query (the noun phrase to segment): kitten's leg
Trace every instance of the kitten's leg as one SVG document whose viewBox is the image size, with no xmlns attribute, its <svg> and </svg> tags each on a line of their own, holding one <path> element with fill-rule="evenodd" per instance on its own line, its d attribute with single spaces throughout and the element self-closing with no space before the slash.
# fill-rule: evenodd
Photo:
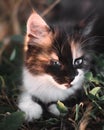
<svg viewBox="0 0 104 130">
<path fill-rule="evenodd" d="M 32 96 L 27 93 L 22 93 L 20 97 L 19 98 L 19 102 L 18 107 L 19 107 L 21 111 L 25 112 L 26 116 L 25 119 L 29 121 L 32 121 L 34 119 L 39 119 L 41 116 L 43 111 L 41 106 L 37 103 L 32 100 Z"/>
<path fill-rule="evenodd" d="M 60 116 L 60 111 L 58 109 L 56 104 L 51 104 L 53 105 L 49 105 L 48 110 L 49 112 L 57 116 Z"/>
</svg>

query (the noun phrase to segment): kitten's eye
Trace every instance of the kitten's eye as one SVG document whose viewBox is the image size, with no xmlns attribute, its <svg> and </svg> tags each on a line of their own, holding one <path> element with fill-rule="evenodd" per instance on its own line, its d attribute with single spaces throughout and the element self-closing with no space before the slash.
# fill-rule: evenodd
<svg viewBox="0 0 104 130">
<path fill-rule="evenodd" d="M 80 67 L 83 63 L 83 58 L 81 57 L 82 58 L 75 59 L 74 63 L 75 67 Z"/>
<path fill-rule="evenodd" d="M 60 65 L 62 64 L 58 61 L 56 61 L 52 60 L 51 63 L 51 65 L 58 67 L 62 66 Z"/>
</svg>

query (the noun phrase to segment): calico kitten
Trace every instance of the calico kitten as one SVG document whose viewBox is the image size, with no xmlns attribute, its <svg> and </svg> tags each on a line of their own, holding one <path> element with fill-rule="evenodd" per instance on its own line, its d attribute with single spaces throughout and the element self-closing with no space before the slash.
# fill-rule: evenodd
<svg viewBox="0 0 104 130">
<path fill-rule="evenodd" d="M 26 40 L 25 44 L 27 48 L 26 49 L 24 62 L 23 73 L 23 77 L 22 92 L 19 98 L 19 102 L 18 107 L 23 111 L 26 113 L 26 119 L 29 121 L 40 118 L 43 112 L 42 106 L 39 103 L 39 101 L 46 105 L 49 112 L 53 113 L 55 115 L 59 116 L 60 114 L 59 109 L 58 111 L 56 103 L 58 100 L 62 101 L 66 100 L 68 98 L 76 92 L 77 90 L 82 88 L 84 79 L 84 75 L 85 73 L 93 68 L 91 65 L 92 63 L 92 55 L 96 49 L 95 50 L 96 41 L 94 36 L 89 37 L 92 31 L 93 25 L 94 27 L 95 20 L 91 21 L 87 19 L 84 23 L 83 20 L 79 25 L 73 26 L 68 25 L 48 26 L 46 22 L 35 12 L 30 15 L 30 16 L 27 22 L 27 29 Z"/>
</svg>

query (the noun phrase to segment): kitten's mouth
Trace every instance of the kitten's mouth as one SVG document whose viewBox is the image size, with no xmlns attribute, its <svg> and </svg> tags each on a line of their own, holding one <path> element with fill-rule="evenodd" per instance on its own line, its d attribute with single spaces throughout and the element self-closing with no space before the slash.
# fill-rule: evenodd
<svg viewBox="0 0 104 130">
<path fill-rule="evenodd" d="M 68 83 L 64 85 L 66 86 L 64 87 L 68 88 L 72 87 L 72 84 L 70 83 Z"/>
</svg>

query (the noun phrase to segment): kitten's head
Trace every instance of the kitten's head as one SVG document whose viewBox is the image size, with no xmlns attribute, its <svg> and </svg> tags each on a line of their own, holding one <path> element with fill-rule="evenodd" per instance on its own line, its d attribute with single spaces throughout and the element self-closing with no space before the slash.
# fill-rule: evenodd
<svg viewBox="0 0 104 130">
<path fill-rule="evenodd" d="M 88 37 L 89 33 L 90 34 L 92 27 L 94 21 L 90 22 L 88 22 L 85 26 L 83 22 L 79 25 L 73 27 L 67 24 L 68 25 L 52 26 L 48 26 L 46 22 L 35 12 L 29 17 L 29 18 L 27 22 L 27 28 L 26 43 L 27 47 L 25 61 L 25 66 L 26 68 L 32 75 L 37 76 L 43 76 L 45 79 L 44 75 L 49 75 L 55 83 L 65 86 L 66 88 L 73 87 L 74 81 L 77 87 L 79 83 L 81 79 L 81 83 L 85 72 L 90 69 L 91 59 L 92 61 L 91 55 L 92 51 L 91 49 L 92 45 L 91 44 L 91 39 L 89 42 Z M 50 84 L 51 86 L 51 81 Z"/>
</svg>

